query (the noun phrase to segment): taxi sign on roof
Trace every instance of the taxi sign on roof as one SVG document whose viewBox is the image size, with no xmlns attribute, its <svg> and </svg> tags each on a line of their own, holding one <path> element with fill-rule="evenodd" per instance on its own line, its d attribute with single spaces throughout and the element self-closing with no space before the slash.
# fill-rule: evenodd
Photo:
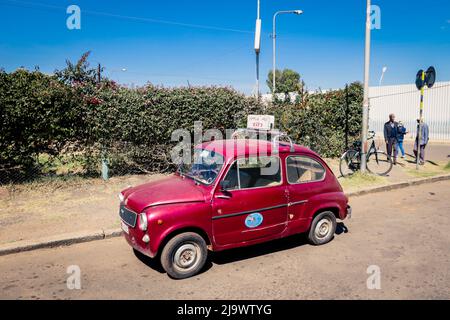
<svg viewBox="0 0 450 320">
<path fill-rule="evenodd" d="M 249 129 L 262 130 L 271 130 L 274 128 L 274 124 L 275 120 L 274 116 L 268 115 L 249 115 L 247 119 L 247 128 Z"/>
</svg>

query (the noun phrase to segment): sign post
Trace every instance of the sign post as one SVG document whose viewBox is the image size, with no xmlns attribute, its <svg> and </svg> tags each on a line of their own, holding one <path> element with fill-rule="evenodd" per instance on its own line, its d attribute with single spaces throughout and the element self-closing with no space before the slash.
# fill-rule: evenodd
<svg viewBox="0 0 450 320">
<path fill-rule="evenodd" d="M 424 90 L 426 85 L 429 88 L 433 87 L 436 77 L 436 72 L 434 67 L 429 67 L 427 71 L 419 70 L 416 77 L 416 85 L 418 89 L 421 92 L 420 97 L 420 104 L 419 121 L 417 137 L 417 147 L 416 166 L 416 170 L 419 170 L 420 159 L 421 153 L 421 142 L 422 138 L 423 120 L 424 98 Z"/>
</svg>

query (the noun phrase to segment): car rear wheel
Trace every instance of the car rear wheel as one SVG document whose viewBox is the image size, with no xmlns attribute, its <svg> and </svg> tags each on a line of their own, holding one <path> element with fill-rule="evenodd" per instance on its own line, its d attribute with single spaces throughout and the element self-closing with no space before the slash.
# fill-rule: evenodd
<svg viewBox="0 0 450 320">
<path fill-rule="evenodd" d="M 180 234 L 170 239 L 163 249 L 161 255 L 161 264 L 169 276 L 175 279 L 184 279 L 195 275 L 201 271 L 205 264 L 207 256 L 207 248 L 205 240 L 197 233 L 188 232 Z"/>
<path fill-rule="evenodd" d="M 311 244 L 316 245 L 321 245 L 327 243 L 333 239 L 336 229 L 337 224 L 335 215 L 331 211 L 326 211 L 320 213 L 314 218 L 309 231 L 308 235 L 308 239 Z"/>
</svg>

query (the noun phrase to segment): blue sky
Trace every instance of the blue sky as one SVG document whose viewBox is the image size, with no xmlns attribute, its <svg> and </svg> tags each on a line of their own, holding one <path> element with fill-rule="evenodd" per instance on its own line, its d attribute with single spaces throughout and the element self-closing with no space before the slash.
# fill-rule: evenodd
<svg viewBox="0 0 450 320">
<path fill-rule="evenodd" d="M 37 66 L 49 73 L 64 66 L 66 59 L 76 60 L 84 51 L 92 50 L 91 63 L 102 62 L 107 76 L 122 83 L 139 85 L 148 82 L 169 86 L 190 85 L 230 85 L 246 93 L 251 93 L 255 84 L 255 57 L 253 49 L 253 33 L 256 15 L 256 0 L 210 0 L 130 1 L 40 0 L 34 1 L 0 0 L 0 67 L 10 71 L 22 66 L 31 69 Z M 290 68 L 299 71 L 309 88 L 337 88 L 363 77 L 365 0 L 328 1 L 324 0 L 261 0 L 263 25 L 261 64 L 262 93 L 267 92 L 265 80 L 272 63 L 272 45 L 270 37 L 273 13 L 278 10 L 295 9 L 305 10 L 302 16 L 288 15 L 280 16 L 277 25 L 277 68 Z M 382 15 L 382 29 L 372 31 L 371 85 L 377 85 L 383 65 L 388 67 L 383 84 L 412 83 L 418 69 L 434 65 L 438 72 L 438 80 L 450 80 L 450 0 L 430 0 L 426 2 L 417 0 L 372 0 L 373 4 L 380 6 Z M 81 30 L 68 30 L 66 26 L 66 7 L 76 3 L 81 9 Z"/>
</svg>

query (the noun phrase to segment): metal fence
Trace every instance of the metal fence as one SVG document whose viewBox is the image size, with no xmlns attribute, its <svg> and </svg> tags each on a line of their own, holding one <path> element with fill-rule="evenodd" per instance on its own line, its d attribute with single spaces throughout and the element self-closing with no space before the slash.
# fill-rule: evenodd
<svg viewBox="0 0 450 320">
<path fill-rule="evenodd" d="M 383 135 L 383 125 L 388 119 L 389 113 L 394 113 L 398 121 L 402 121 L 409 132 L 407 138 L 415 138 L 416 134 L 416 120 L 419 114 L 420 93 L 413 84 L 411 85 L 403 85 L 389 86 L 371 87 L 369 92 L 370 98 L 370 112 L 369 129 L 375 131 L 379 135 Z M 434 87 L 425 91 L 424 106 L 424 120 L 429 125 L 430 133 L 430 140 L 439 141 L 450 141 L 450 82 L 437 82 Z"/>
</svg>

